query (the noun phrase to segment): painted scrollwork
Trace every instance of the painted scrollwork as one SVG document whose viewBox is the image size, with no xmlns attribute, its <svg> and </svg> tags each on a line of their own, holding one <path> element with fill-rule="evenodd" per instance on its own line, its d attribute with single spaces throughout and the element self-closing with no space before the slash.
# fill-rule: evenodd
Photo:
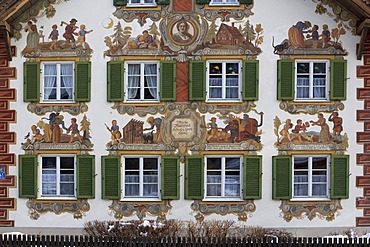
<svg viewBox="0 0 370 247">
<path fill-rule="evenodd" d="M 216 214 L 224 216 L 232 214 L 238 216 L 238 221 L 247 221 L 249 215 L 251 215 L 256 209 L 256 207 L 253 200 L 248 200 L 243 202 L 237 203 L 225 203 L 207 202 L 203 202 L 199 200 L 195 200 L 191 205 L 191 209 L 196 213 L 195 218 L 200 221 L 202 221 L 206 215 Z"/>
<path fill-rule="evenodd" d="M 87 200 L 65 201 L 44 201 L 33 199 L 29 199 L 26 204 L 26 205 L 29 210 L 29 215 L 31 219 L 36 220 L 44 213 L 51 212 L 57 215 L 64 213 L 68 213 L 72 214 L 75 219 L 80 219 L 83 217 L 83 213 L 90 211 L 90 205 Z"/>
<path fill-rule="evenodd" d="M 216 9 L 206 8 L 206 4 L 195 4 L 196 12 L 205 17 L 206 19 L 211 21 L 215 19 L 220 18 L 222 22 L 229 21 L 231 20 L 229 19 L 241 20 L 246 17 L 249 17 L 254 14 L 251 10 L 252 10 L 253 5 L 251 4 L 244 4 L 243 8 L 237 9 L 233 9 L 233 11 L 229 11 L 228 9 Z"/>
<path fill-rule="evenodd" d="M 34 103 L 29 103 L 27 106 L 27 110 L 32 113 L 34 113 L 38 115 L 43 115 L 50 112 L 65 112 L 70 114 L 76 116 L 82 113 L 84 113 L 88 111 L 88 107 L 84 102 L 80 102 L 77 104 L 68 106 L 66 105 L 46 105 Z"/>
<path fill-rule="evenodd" d="M 158 220 L 165 220 L 167 215 L 172 208 L 171 204 L 169 200 L 164 200 L 160 202 L 156 203 L 127 203 L 114 200 L 109 207 L 109 209 L 114 216 L 115 219 L 120 220 L 124 217 L 129 217 L 135 215 L 141 220 L 145 218 L 148 214 L 152 216 L 156 216 Z"/>
<path fill-rule="evenodd" d="M 340 111 L 344 109 L 344 106 L 343 102 L 339 101 L 335 101 L 330 103 L 320 104 L 299 104 L 294 102 L 288 101 L 281 101 L 279 105 L 280 109 L 288 112 L 292 114 L 305 113 L 312 115 L 321 112 L 329 112 Z"/>
<path fill-rule="evenodd" d="M 339 200 L 333 200 L 329 202 L 314 202 L 310 203 L 306 202 L 302 203 L 298 202 L 292 202 L 288 200 L 282 200 L 280 207 L 282 217 L 289 223 L 293 218 L 301 219 L 305 217 L 312 221 L 315 217 L 319 217 L 321 219 L 328 221 L 333 221 L 338 211 L 342 209 L 342 207 Z"/>
</svg>

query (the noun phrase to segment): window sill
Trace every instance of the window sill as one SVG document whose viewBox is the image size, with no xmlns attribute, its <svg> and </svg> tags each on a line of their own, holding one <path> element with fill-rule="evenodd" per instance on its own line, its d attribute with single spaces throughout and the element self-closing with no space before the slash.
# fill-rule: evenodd
<svg viewBox="0 0 370 247">
<path fill-rule="evenodd" d="M 224 203 L 229 202 L 241 202 L 245 201 L 241 198 L 213 198 L 209 197 L 211 198 L 205 198 L 201 201 L 206 202 L 226 202 Z"/>
<path fill-rule="evenodd" d="M 332 200 L 329 198 L 293 198 L 289 200 L 292 202 L 328 202 Z"/>
<path fill-rule="evenodd" d="M 37 198 L 36 199 L 36 200 L 41 201 L 74 201 L 79 200 L 75 197 L 39 197 Z"/>
<path fill-rule="evenodd" d="M 240 3 L 209 3 L 210 8 L 211 7 L 218 6 L 224 6 L 239 7 L 240 5 Z"/>
<path fill-rule="evenodd" d="M 148 202 L 159 202 L 163 201 L 159 198 L 124 198 L 119 201 L 127 203 L 128 202 L 141 202 L 139 203 Z"/>
<path fill-rule="evenodd" d="M 129 8 L 144 8 L 151 7 L 149 8 L 156 7 L 158 6 L 155 4 L 127 4 L 126 7 Z"/>
</svg>

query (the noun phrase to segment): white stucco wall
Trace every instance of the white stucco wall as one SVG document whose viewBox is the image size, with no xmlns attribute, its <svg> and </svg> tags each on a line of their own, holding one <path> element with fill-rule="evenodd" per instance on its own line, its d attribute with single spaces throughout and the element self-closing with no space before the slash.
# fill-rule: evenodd
<svg viewBox="0 0 370 247">
<path fill-rule="evenodd" d="M 356 122 L 356 109 L 363 109 L 363 102 L 357 101 L 356 96 L 357 87 L 362 87 L 363 81 L 356 78 L 356 66 L 363 62 L 356 60 L 356 45 L 360 37 L 353 36 L 349 31 L 340 38 L 344 48 L 348 51 L 348 71 L 347 98 L 344 111 L 340 111 L 340 115 L 343 119 L 343 127 L 349 138 L 349 147 L 347 152 L 350 156 L 350 199 L 341 201 L 343 209 L 336 216 L 334 221 L 329 222 L 317 217 L 311 221 L 305 217 L 287 222 L 281 217 L 279 208 L 280 202 L 271 200 L 272 188 L 272 170 L 271 157 L 278 153 L 274 145 L 276 138 L 274 134 L 273 120 L 277 115 L 282 121 L 288 118 L 297 119 L 299 116 L 293 116 L 279 109 L 279 103 L 276 99 L 277 81 L 277 65 L 278 55 L 273 54 L 272 36 L 276 44 L 287 38 L 287 30 L 298 21 L 310 20 L 312 24 L 318 24 L 321 32 L 322 24 L 328 24 L 330 29 L 338 26 L 331 18 L 324 14 L 320 15 L 314 13 L 316 3 L 308 0 L 283 0 L 279 1 L 265 0 L 256 0 L 253 10 L 254 15 L 249 18 L 253 25 L 261 23 L 264 30 L 264 42 L 261 46 L 262 52 L 258 57 L 260 64 L 260 73 L 259 77 L 260 93 L 256 109 L 264 112 L 264 119 L 262 140 L 263 148 L 259 154 L 263 155 L 263 177 L 262 200 L 255 200 L 256 210 L 244 224 L 251 226 L 276 227 L 289 229 L 325 227 L 327 229 L 334 229 L 338 227 L 350 228 L 355 226 L 355 218 L 362 215 L 362 209 L 356 209 L 356 197 L 362 196 L 362 189 L 356 187 L 356 176 L 362 174 L 362 167 L 356 165 L 356 153 L 362 153 L 362 146 L 356 143 L 356 132 L 363 130 L 363 123 Z M 115 220 L 108 210 L 111 201 L 101 200 L 101 182 L 100 155 L 107 155 L 105 145 L 111 137 L 105 128 L 104 123 L 110 125 L 111 119 L 117 119 L 121 127 L 133 117 L 121 115 L 106 100 L 106 63 L 109 58 L 104 58 L 103 53 L 107 48 L 103 42 L 104 37 L 113 34 L 113 29 L 104 29 L 102 23 L 106 17 L 111 17 L 116 25 L 118 20 L 112 15 L 115 9 L 111 1 L 101 1 L 75 0 L 56 5 L 56 15 L 51 19 L 42 16 L 37 22 L 38 27 L 43 25 L 45 34 L 50 34 L 52 24 L 58 24 L 61 40 L 63 29 L 59 25 L 62 20 L 68 22 L 72 17 L 78 20 L 77 25 L 84 24 L 88 30 L 95 30 L 87 36 L 87 40 L 94 52 L 91 59 L 92 65 L 91 102 L 87 103 L 89 108 L 86 115 L 91 123 L 91 140 L 94 145 L 94 150 L 91 154 L 96 155 L 96 190 L 95 199 L 89 201 L 92 210 L 84 214 L 82 220 L 75 220 L 71 214 L 65 213 L 58 215 L 51 213 L 43 214 L 37 221 L 29 218 L 25 199 L 17 199 L 17 210 L 10 213 L 9 218 L 15 221 L 16 227 L 40 227 L 81 228 L 85 222 L 95 220 Z M 20 53 L 26 45 L 26 33 L 22 32 L 23 38 L 12 43 L 17 46 L 17 55 L 9 65 L 17 68 L 17 79 L 11 81 L 11 87 L 17 88 L 17 102 L 11 102 L 11 109 L 17 110 L 17 124 L 10 124 L 10 131 L 17 132 L 17 144 L 11 146 L 10 152 L 17 155 L 25 152 L 20 148 L 24 136 L 30 131 L 30 126 L 38 121 L 41 117 L 27 111 L 27 103 L 23 103 L 23 63 L 26 59 L 22 57 Z M 169 219 L 175 219 L 194 220 L 195 213 L 190 208 L 192 201 L 184 200 L 184 176 L 181 176 L 181 199 L 172 201 L 173 208 L 168 216 Z M 218 215 L 210 215 L 207 219 L 238 219 L 233 215 L 222 217 Z M 317 119 L 316 115 L 310 115 L 300 114 L 299 117 L 306 121 Z M 9 196 L 18 198 L 18 188 L 11 188 Z M 9 174 L 18 174 L 18 166 L 10 167 Z M 138 33 L 137 24 L 133 24 L 133 36 Z M 181 174 L 184 175 L 184 165 L 181 163 Z M 130 219 L 138 219 L 134 216 Z M 83 117 L 79 114 L 78 119 Z"/>
</svg>

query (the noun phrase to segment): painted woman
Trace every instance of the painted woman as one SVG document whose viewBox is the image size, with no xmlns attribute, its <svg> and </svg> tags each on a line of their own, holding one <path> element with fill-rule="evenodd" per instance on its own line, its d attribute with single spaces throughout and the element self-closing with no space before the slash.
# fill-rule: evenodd
<svg viewBox="0 0 370 247">
<path fill-rule="evenodd" d="M 318 120 L 316 121 L 312 121 L 311 119 L 310 123 L 314 126 L 320 126 L 321 128 L 319 139 L 319 142 L 324 143 L 329 142 L 330 140 L 330 132 L 328 124 L 327 125 L 326 120 L 321 112 L 320 114 L 319 112 L 318 116 Z"/>
</svg>

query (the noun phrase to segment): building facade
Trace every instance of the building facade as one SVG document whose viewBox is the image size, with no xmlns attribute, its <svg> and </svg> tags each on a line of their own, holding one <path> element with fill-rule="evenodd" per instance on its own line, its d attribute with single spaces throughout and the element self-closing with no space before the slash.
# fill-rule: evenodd
<svg viewBox="0 0 370 247">
<path fill-rule="evenodd" d="M 150 0 L 74 1 L 48 0 L 44 1 L 2 1 L 5 10 L 2 18 L 0 80 L 2 94 L 0 116 L 1 153 L 0 226 L 26 228 L 82 228 L 85 222 L 96 220 L 167 219 L 194 220 L 231 219 L 246 225 L 289 229 L 320 229 L 370 227 L 368 135 L 367 86 L 368 76 L 367 38 L 369 7 L 366 1 L 348 6 L 350 1 L 315 0 L 305 1 L 280 1 L 276 3 L 266 0 Z"/>
</svg>

